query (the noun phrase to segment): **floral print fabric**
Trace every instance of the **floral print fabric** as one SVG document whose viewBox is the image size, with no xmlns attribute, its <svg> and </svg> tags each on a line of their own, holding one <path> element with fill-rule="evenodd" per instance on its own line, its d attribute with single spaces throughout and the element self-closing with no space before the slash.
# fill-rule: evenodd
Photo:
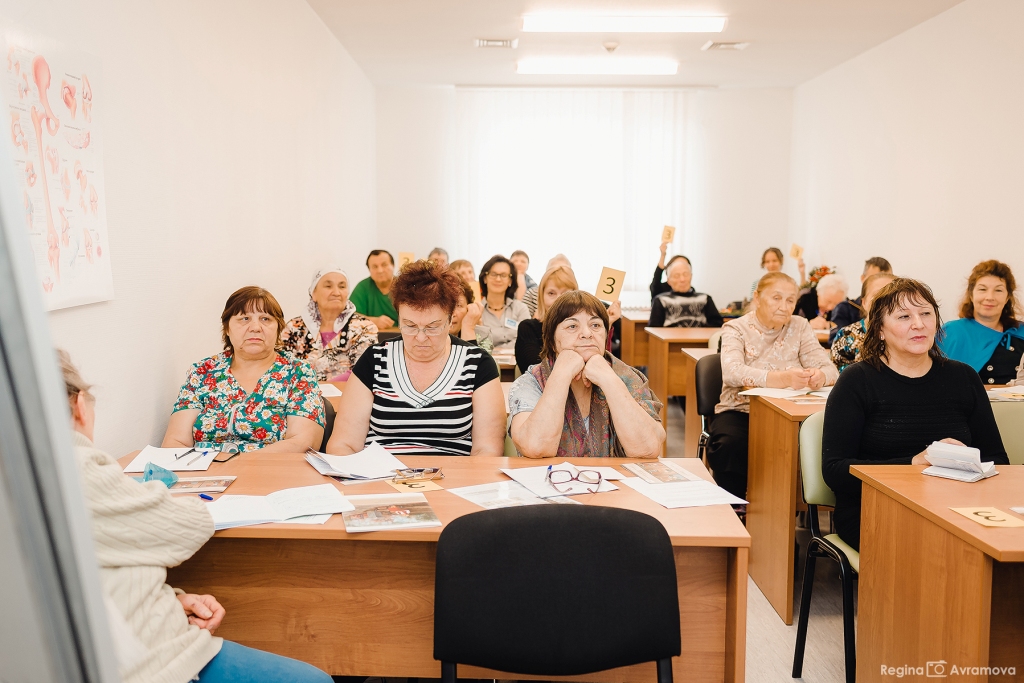
<svg viewBox="0 0 1024 683">
<path fill-rule="evenodd" d="M 241 452 L 253 451 L 285 438 L 288 416 L 294 415 L 308 419 L 323 427 L 325 423 L 320 390 L 312 367 L 306 362 L 278 352 L 273 366 L 261 377 L 252 393 L 247 393 L 230 372 L 231 354 L 224 352 L 193 365 L 174 405 L 173 412 L 198 409 L 199 413 L 193 426 L 193 437 L 197 447 L 210 447 L 229 442 L 236 443 Z"/>
<path fill-rule="evenodd" d="M 866 335 L 866 329 L 864 319 L 840 329 L 831 346 L 831 360 L 841 372 L 850 365 L 859 361 L 861 352 Z"/>
<path fill-rule="evenodd" d="M 378 330 L 375 324 L 361 315 L 353 314 L 325 347 L 318 330 L 311 330 L 304 317 L 300 316 L 287 322 L 281 334 L 281 341 L 285 350 L 297 358 L 308 360 L 314 370 L 318 381 L 345 381 L 350 373 L 352 368 L 367 348 L 376 343 Z"/>
</svg>

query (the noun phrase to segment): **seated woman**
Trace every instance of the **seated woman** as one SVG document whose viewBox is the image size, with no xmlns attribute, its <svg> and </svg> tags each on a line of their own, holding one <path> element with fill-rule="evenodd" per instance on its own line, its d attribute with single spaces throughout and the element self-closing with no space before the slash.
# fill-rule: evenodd
<svg viewBox="0 0 1024 683">
<path fill-rule="evenodd" d="M 578 289 L 578 283 L 572 270 L 568 266 L 560 265 L 547 271 L 542 277 L 538 290 L 541 294 L 538 298 L 536 312 L 533 317 L 520 323 L 515 344 L 516 363 L 522 373 L 526 373 L 531 366 L 540 362 L 542 343 L 542 322 L 547 311 L 564 292 Z"/>
<path fill-rule="evenodd" d="M 609 320 L 603 303 L 591 294 L 575 290 L 562 294 L 548 310 L 543 326 L 542 362 L 516 380 L 509 394 L 509 433 L 520 454 L 527 457 L 659 457 L 666 434 L 660 422 L 661 404 L 653 395 L 643 375 L 605 351 Z"/>
<path fill-rule="evenodd" d="M 766 273 L 775 272 L 781 272 L 784 264 L 784 257 L 782 251 L 776 247 L 770 247 L 762 253 L 761 267 Z M 806 279 L 805 264 L 802 257 L 797 260 L 799 276 L 799 282 L 804 282 Z M 752 299 L 757 287 L 760 278 L 754 280 L 751 286 L 748 299 Z"/>
<path fill-rule="evenodd" d="M 170 683 L 331 683 L 331 677 L 306 663 L 242 646 L 212 635 L 225 618 L 225 610 L 213 596 L 177 592 L 165 583 L 167 567 L 176 566 L 193 556 L 214 534 L 214 522 L 204 504 L 195 497 L 173 496 L 161 482 L 140 483 L 124 475 L 118 461 L 92 445 L 96 401 L 66 352 L 58 352 L 71 411 L 72 435 L 83 494 L 91 516 L 93 539 L 110 629 L 115 636 L 115 652 L 123 683 L 148 683 L 155 680 Z"/>
<path fill-rule="evenodd" d="M 476 345 L 475 325 L 479 322 L 482 314 L 482 306 L 476 301 L 471 286 L 465 281 L 461 281 L 461 291 L 452 315 L 452 320 L 449 334 L 468 342 L 472 345 Z"/>
<path fill-rule="evenodd" d="M 689 260 L 684 256 L 676 256 L 667 266 L 667 284 L 669 289 L 653 297 L 649 323 L 649 327 L 722 327 L 723 319 L 710 295 L 697 292 L 691 285 L 692 279 L 692 269 Z"/>
<path fill-rule="evenodd" d="M 535 284 L 528 289 L 522 298 L 522 302 L 527 306 L 531 316 L 535 315 L 538 304 L 538 299 L 539 285 Z M 566 266 L 571 270 L 572 266 L 568 258 L 563 254 L 559 253 L 549 260 L 545 269 L 545 272 L 549 271 L 558 266 Z"/>
<path fill-rule="evenodd" d="M 515 297 L 518 287 L 516 269 L 510 260 L 497 254 L 486 262 L 480 273 L 479 283 L 484 306 L 482 316 L 479 325 L 487 330 L 494 349 L 510 349 L 514 348 L 519 323 L 530 318 L 528 307 Z"/>
<path fill-rule="evenodd" d="M 464 258 L 450 262 L 449 269 L 456 273 L 464 281 L 468 283 L 472 283 L 476 281 L 476 275 L 472 263 Z"/>
<path fill-rule="evenodd" d="M 319 381 L 346 381 L 354 364 L 366 349 L 377 342 L 377 327 L 373 322 L 356 312 L 355 305 L 348 299 L 348 282 L 346 274 L 338 267 L 328 267 L 315 272 L 309 291 L 310 298 L 304 314 L 289 321 L 284 327 L 281 337 L 282 348 L 297 358 L 307 360 L 313 368 Z"/>
<path fill-rule="evenodd" d="M 841 373 L 848 366 L 860 360 L 863 342 L 866 335 L 867 323 L 866 317 L 839 330 L 831 346 L 831 359 Z M 877 273 L 866 278 L 863 283 L 858 308 L 862 308 L 865 312 L 869 311 L 872 302 L 877 292 L 894 279 L 894 275 L 890 273 Z"/>
<path fill-rule="evenodd" d="M 941 322 L 938 305 L 928 285 L 911 279 L 897 278 L 878 292 L 871 306 L 861 360 L 844 371 L 830 394 L 825 411 L 822 447 L 822 475 L 836 496 L 834 519 L 837 532 L 847 544 L 859 550 L 860 530 L 861 482 L 849 471 L 852 465 L 927 464 L 924 451 L 935 440 L 980 448 L 982 461 L 1009 464 L 984 386 L 972 367 L 944 357 L 934 341 Z"/>
<path fill-rule="evenodd" d="M 1013 381 L 1024 354 L 1024 327 L 1016 317 L 1015 280 L 1009 265 L 990 259 L 978 264 L 970 274 L 966 292 L 961 304 L 960 319 L 945 323 L 939 344 L 941 351 L 949 358 L 963 362 L 972 367 L 986 384 L 1006 384 Z"/>
<path fill-rule="evenodd" d="M 337 412 L 346 418 L 337 422 L 327 447 L 328 453 L 342 455 L 354 453 L 375 442 L 397 455 L 476 455 L 499 456 L 503 454 L 505 410 L 498 368 L 488 353 L 449 334 L 453 312 L 463 291 L 458 275 L 434 262 L 421 260 L 405 266 L 395 281 L 391 294 L 399 319 L 401 338 L 372 346 L 355 365 Z"/>
<path fill-rule="evenodd" d="M 825 330 L 837 327 L 831 320 L 831 313 L 841 303 L 847 301 L 848 285 L 845 279 L 840 275 L 833 273 L 824 276 L 818 283 L 798 299 L 796 310 L 797 314 L 809 320 L 812 328 Z"/>
<path fill-rule="evenodd" d="M 162 444 L 166 447 L 224 448 L 233 445 L 243 452 L 258 450 L 303 453 L 309 448 L 318 448 L 323 440 L 324 410 L 315 372 L 307 361 L 294 358 L 277 350 L 284 321 L 280 305 L 272 294 L 258 287 L 251 286 L 239 289 L 228 298 L 221 316 L 224 352 L 193 365 L 175 403 Z"/>
<path fill-rule="evenodd" d="M 793 314 L 797 297 L 797 285 L 791 277 L 781 272 L 772 272 L 762 277 L 755 292 L 752 312 L 724 324 L 721 342 L 723 390 L 709 426 L 708 458 L 716 481 L 721 487 L 742 498 L 746 495 L 748 453 L 749 398 L 738 393 L 749 387 L 819 389 L 835 382 L 838 372 L 817 339 L 807 320 Z"/>
</svg>

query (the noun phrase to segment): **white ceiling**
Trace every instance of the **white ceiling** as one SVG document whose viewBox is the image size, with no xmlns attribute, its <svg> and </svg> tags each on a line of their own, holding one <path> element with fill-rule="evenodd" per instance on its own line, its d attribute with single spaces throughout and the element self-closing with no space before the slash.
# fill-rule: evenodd
<svg viewBox="0 0 1024 683">
<path fill-rule="evenodd" d="M 384 85 L 610 85 L 744 87 L 795 86 L 958 4 L 962 0 L 673 0 L 423 0 L 307 0 L 374 83 Z M 716 34 L 557 34 L 521 33 L 521 16 L 527 12 L 651 13 L 703 13 L 729 16 L 724 32 Z M 522 76 L 515 73 L 515 59 L 524 56 L 563 56 L 606 55 L 602 42 L 619 42 L 614 56 L 675 57 L 680 63 L 678 75 L 645 77 L 601 76 Z M 519 38 L 518 50 L 473 47 L 475 38 Z M 699 50 L 709 40 L 752 42 L 744 52 Z"/>
</svg>

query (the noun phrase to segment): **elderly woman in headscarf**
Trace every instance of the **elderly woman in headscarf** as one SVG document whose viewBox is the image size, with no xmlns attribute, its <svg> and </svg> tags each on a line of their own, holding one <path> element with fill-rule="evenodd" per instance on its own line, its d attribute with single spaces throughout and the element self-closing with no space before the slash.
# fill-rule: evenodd
<svg viewBox="0 0 1024 683">
<path fill-rule="evenodd" d="M 346 381 L 352 368 L 365 350 L 377 342 L 377 327 L 373 322 L 356 312 L 355 305 L 350 301 L 347 276 L 340 267 L 327 267 L 315 272 L 309 288 L 310 299 L 304 314 L 287 322 L 281 334 L 283 349 L 298 358 L 307 360 L 312 365 L 319 381 Z"/>
</svg>

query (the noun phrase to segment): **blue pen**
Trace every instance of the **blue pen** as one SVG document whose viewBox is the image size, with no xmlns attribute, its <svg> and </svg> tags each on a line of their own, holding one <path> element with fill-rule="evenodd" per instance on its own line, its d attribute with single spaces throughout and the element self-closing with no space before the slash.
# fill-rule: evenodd
<svg viewBox="0 0 1024 683">
<path fill-rule="evenodd" d="M 546 473 L 546 480 L 550 481 L 550 476 L 552 469 L 552 465 L 548 465 Z"/>
<path fill-rule="evenodd" d="M 202 493 L 198 494 L 200 498 L 204 500 L 211 501 L 213 500 L 213 497 L 205 493 Z"/>
</svg>

